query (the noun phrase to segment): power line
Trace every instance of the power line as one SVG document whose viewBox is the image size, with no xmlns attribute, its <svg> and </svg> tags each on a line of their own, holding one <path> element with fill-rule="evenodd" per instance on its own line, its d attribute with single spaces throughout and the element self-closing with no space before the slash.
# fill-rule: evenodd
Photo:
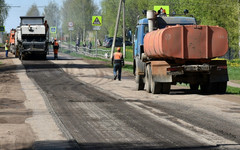
<svg viewBox="0 0 240 150">
<path fill-rule="evenodd" d="M 20 6 L 13 6 L 3 5 L 1 6 L 0 4 L 0 7 L 22 7 Z"/>
</svg>

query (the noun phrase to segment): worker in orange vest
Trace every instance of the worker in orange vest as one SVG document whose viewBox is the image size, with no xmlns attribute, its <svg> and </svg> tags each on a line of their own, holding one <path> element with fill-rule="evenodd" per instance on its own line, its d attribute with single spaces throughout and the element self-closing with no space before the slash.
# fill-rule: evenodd
<svg viewBox="0 0 240 150">
<path fill-rule="evenodd" d="M 58 59 L 58 53 L 59 45 L 56 38 L 54 38 L 54 42 L 52 43 L 54 52 L 54 59 Z"/>
<path fill-rule="evenodd" d="M 116 80 L 117 76 L 118 78 L 118 80 L 121 81 L 121 76 L 122 66 L 124 66 L 124 61 L 123 56 L 121 52 L 121 48 L 119 46 L 117 49 L 117 52 L 114 53 L 112 59 L 112 65 L 114 64 L 113 72 L 114 76 L 114 80 Z M 118 75 L 117 74 L 118 71 Z"/>
</svg>

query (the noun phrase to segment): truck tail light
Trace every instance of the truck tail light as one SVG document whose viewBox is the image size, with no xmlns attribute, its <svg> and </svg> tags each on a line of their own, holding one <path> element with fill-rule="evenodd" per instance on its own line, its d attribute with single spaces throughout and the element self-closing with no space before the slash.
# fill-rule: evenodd
<svg viewBox="0 0 240 150">
<path fill-rule="evenodd" d="M 227 66 L 225 65 L 223 66 L 217 66 L 217 69 L 220 70 L 227 69 Z"/>
<path fill-rule="evenodd" d="M 178 68 L 167 68 L 167 71 L 173 72 L 181 70 Z"/>
</svg>

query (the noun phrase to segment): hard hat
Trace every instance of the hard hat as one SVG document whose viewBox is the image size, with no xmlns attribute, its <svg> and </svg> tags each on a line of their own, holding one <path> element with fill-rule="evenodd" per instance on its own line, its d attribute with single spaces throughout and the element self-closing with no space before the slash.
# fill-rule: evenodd
<svg viewBox="0 0 240 150">
<path fill-rule="evenodd" d="M 117 51 L 121 51 L 121 48 L 119 47 L 118 46 Z"/>
</svg>

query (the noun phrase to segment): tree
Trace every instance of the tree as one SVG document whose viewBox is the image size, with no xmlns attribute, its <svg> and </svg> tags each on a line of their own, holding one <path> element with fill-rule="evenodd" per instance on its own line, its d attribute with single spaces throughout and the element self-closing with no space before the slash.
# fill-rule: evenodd
<svg viewBox="0 0 240 150">
<path fill-rule="evenodd" d="M 112 1 L 106 0 L 102 0 L 101 6 L 102 8 L 103 23 L 103 27 L 101 28 L 108 29 L 107 31 L 103 31 L 101 30 L 100 32 L 100 34 L 104 35 L 105 34 L 109 35 L 110 37 L 113 36 L 115 27 L 115 23 L 118 9 L 119 0 L 110 0 Z M 146 0 L 127 0 L 125 1 L 126 5 L 126 14 L 125 12 L 126 25 L 127 29 L 132 29 L 130 30 L 134 31 L 137 23 L 137 18 L 140 14 L 141 17 L 143 17 L 142 10 L 147 9 L 148 5 L 146 4 L 148 4 Z M 118 31 L 118 36 L 122 36 L 122 18 L 121 16 L 120 25 Z M 105 32 L 103 33 L 101 33 L 101 32 Z"/>
<path fill-rule="evenodd" d="M 26 16 L 40 16 L 40 14 L 36 4 L 33 4 L 29 9 L 26 14 Z"/>
<path fill-rule="evenodd" d="M 87 32 L 92 30 L 91 20 L 93 15 L 98 11 L 97 7 L 94 5 L 93 0 L 65 0 L 63 4 L 63 8 L 61 9 L 62 17 L 62 24 L 63 32 L 65 33 L 69 33 L 68 28 L 68 22 L 73 22 L 74 24 L 74 31 L 76 32 L 72 32 L 72 36 L 75 37 L 79 37 L 83 40 L 85 40 L 87 36 Z"/>
<path fill-rule="evenodd" d="M 0 10 L 0 24 L 3 25 L 8 15 L 8 7 L 5 2 L 4 0 L 0 0 L 0 7 L 1 5 Z"/>
<path fill-rule="evenodd" d="M 45 5 L 43 16 L 44 14 L 45 18 L 48 22 L 49 26 L 58 26 L 60 23 L 60 11 L 59 7 L 57 3 L 52 1 L 53 2 L 49 2 L 49 3 L 46 7 Z"/>
<path fill-rule="evenodd" d="M 183 11 L 188 8 L 189 14 L 193 15 L 196 19 L 198 24 L 205 25 L 211 25 L 215 26 L 216 25 L 220 26 L 224 28 L 228 31 L 229 39 L 229 46 L 232 52 L 233 53 L 237 54 L 239 50 L 239 33 L 240 27 L 239 29 L 240 24 L 239 4 L 239 0 L 180 0 L 126 0 L 126 27 L 131 28 L 133 32 L 137 23 L 137 17 L 139 16 L 140 19 L 147 16 L 143 16 L 142 11 L 143 10 L 153 9 L 155 5 L 168 5 L 170 8 L 170 15 L 174 11 L 178 15 L 183 15 Z M 104 30 L 99 31 L 103 34 L 107 34 L 112 37 L 113 35 L 117 13 L 117 6 L 120 0 L 102 0 L 101 7 L 102 7 L 103 25 Z M 118 36 L 122 35 L 122 31 L 120 28 Z"/>
</svg>

